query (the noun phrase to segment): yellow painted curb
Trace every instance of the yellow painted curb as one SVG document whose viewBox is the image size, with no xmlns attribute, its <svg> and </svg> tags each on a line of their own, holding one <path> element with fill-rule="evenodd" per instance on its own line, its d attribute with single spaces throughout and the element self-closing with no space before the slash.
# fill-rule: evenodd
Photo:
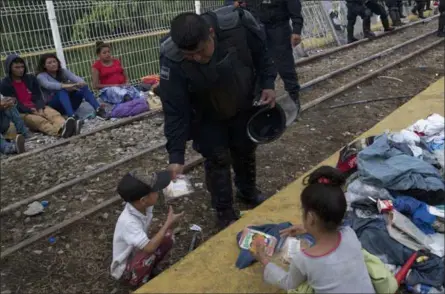
<svg viewBox="0 0 445 294">
<path fill-rule="evenodd" d="M 203 244 L 190 254 L 153 280 L 139 288 L 135 293 L 268 293 L 277 293 L 278 289 L 262 282 L 262 268 L 257 264 L 242 270 L 236 269 L 235 264 L 239 251 L 235 237 L 237 233 L 250 224 L 276 223 L 286 221 L 300 223 L 299 196 L 303 188 L 302 181 L 304 175 L 258 207 L 246 214 L 238 221 L 225 230 L 219 233 Z M 444 77 L 423 91 L 359 137 L 366 137 L 372 135 L 380 134 L 388 129 L 398 130 L 405 128 L 416 121 L 434 113 L 444 114 Z M 337 152 L 318 165 L 334 165 L 338 157 Z"/>
</svg>

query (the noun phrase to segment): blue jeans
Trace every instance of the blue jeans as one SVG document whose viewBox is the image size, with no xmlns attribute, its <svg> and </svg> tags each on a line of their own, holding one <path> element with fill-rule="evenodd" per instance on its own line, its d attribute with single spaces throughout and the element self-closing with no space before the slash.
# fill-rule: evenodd
<svg viewBox="0 0 445 294">
<path fill-rule="evenodd" d="M 75 111 L 77 110 L 84 99 L 96 110 L 100 107 L 100 106 L 95 97 L 93 93 L 89 90 L 88 86 L 84 86 L 78 90 L 69 92 L 70 91 L 62 90 L 58 91 L 52 99 L 52 100 L 47 104 L 58 111 L 62 114 L 65 114 L 70 117 L 74 116 Z"/>
<path fill-rule="evenodd" d="M 22 134 L 25 138 L 29 136 L 29 131 L 20 115 L 16 107 L 15 106 L 8 109 L 3 110 L 0 112 L 1 126 L 2 132 L 7 132 L 10 123 L 11 121 L 14 125 L 18 134 Z"/>
<path fill-rule="evenodd" d="M 9 127 L 10 122 L 12 121 L 16 129 L 17 133 L 22 134 L 25 138 L 29 136 L 29 131 L 26 127 L 23 120 L 22 120 L 16 107 L 12 107 L 5 110 L 0 111 L 1 127 L 2 132 L 6 133 Z M 12 154 L 17 153 L 16 145 L 12 142 L 9 142 L 4 138 L 2 133 L 0 131 L 0 153 L 7 154 Z"/>
<path fill-rule="evenodd" d="M 16 145 L 13 143 L 6 140 L 0 132 L 0 153 L 5 154 L 13 154 L 17 153 Z"/>
</svg>

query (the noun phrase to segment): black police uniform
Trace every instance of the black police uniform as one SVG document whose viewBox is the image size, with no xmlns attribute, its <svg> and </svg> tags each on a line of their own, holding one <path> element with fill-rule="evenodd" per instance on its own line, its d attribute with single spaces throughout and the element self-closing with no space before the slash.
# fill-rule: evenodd
<svg viewBox="0 0 445 294">
<path fill-rule="evenodd" d="M 439 13 L 440 11 L 438 30 L 438 36 L 443 37 L 445 37 L 445 0 L 440 0 L 439 3 Z"/>
<path fill-rule="evenodd" d="M 392 21 L 393 26 L 401 26 L 402 24 L 401 20 L 402 16 L 400 12 L 400 5 L 401 1 L 399 0 L 385 0 L 387 8 L 388 6 L 389 15 Z"/>
<path fill-rule="evenodd" d="M 255 16 L 258 21 L 263 25 L 266 33 L 268 48 L 271 54 L 277 70 L 284 83 L 285 89 L 293 100 L 299 102 L 299 93 L 300 87 L 294 63 L 293 51 L 290 40 L 292 34 L 296 34 L 301 35 L 304 21 L 301 12 L 302 9 L 300 0 L 247 0 L 242 2 L 244 7 Z M 233 0 L 226 0 L 225 5 L 233 5 Z M 290 19 L 292 23 L 292 29 L 289 23 Z"/>
<path fill-rule="evenodd" d="M 212 204 L 217 210 L 221 226 L 225 226 L 239 217 L 232 207 L 233 201 L 231 175 L 231 165 L 235 173 L 235 185 L 239 193 L 237 195 L 243 200 L 257 204 L 263 200 L 256 188 L 256 161 L 255 157 L 256 145 L 247 137 L 246 126 L 253 110 L 252 104 L 260 89 L 274 89 L 275 75 L 271 59 L 267 56 L 267 48 L 264 33 L 256 20 L 249 12 L 231 7 L 224 7 L 202 15 L 215 31 L 215 51 L 209 64 L 201 64 L 184 59 L 183 55 L 170 38 L 166 39 L 161 45 L 160 95 L 165 117 L 165 132 L 170 163 L 183 164 L 186 141 L 193 139 L 193 146 L 205 159 L 206 186 L 212 197 Z"/>
<path fill-rule="evenodd" d="M 418 15 L 419 18 L 425 18 L 424 16 L 424 12 L 425 4 L 426 4 L 424 0 L 415 0 L 416 4 L 415 5 L 411 11 L 413 14 Z"/>
<path fill-rule="evenodd" d="M 386 32 L 392 30 L 389 25 L 388 18 L 384 7 L 379 4 L 377 0 L 346 0 L 347 4 L 348 13 L 347 14 L 348 23 L 347 27 L 348 37 L 348 42 L 357 41 L 354 37 L 354 26 L 358 15 L 362 18 L 363 26 L 363 31 L 365 38 L 374 37 L 374 35 L 371 30 L 371 19 L 372 13 L 379 15 L 383 26 Z"/>
</svg>

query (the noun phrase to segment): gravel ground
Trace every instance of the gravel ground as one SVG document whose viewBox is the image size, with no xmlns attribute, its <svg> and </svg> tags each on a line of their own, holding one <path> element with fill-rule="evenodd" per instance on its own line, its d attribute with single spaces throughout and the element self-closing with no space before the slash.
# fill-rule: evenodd
<svg viewBox="0 0 445 294">
<path fill-rule="evenodd" d="M 365 43 L 350 49 L 346 53 L 341 51 L 333 54 L 323 59 L 323 62 L 305 64 L 296 68 L 302 81 L 302 83 L 309 81 L 319 76 L 319 73 L 326 72 L 326 69 L 329 69 L 329 72 L 339 69 L 376 53 L 380 52 L 428 32 L 437 30 L 437 20 L 429 21 L 431 22 L 416 25 L 414 28 L 410 28 L 387 35 L 373 41 Z"/>
<path fill-rule="evenodd" d="M 373 79 L 343 94 L 304 113 L 303 120 L 289 128 L 281 139 L 271 144 L 260 147 L 258 151 L 258 185 L 264 192 L 271 194 L 278 190 L 344 145 L 357 135 L 368 129 L 403 103 L 406 99 L 383 101 L 371 104 L 351 106 L 332 110 L 325 110 L 327 106 L 345 102 L 391 96 L 415 95 L 432 82 L 444 74 L 443 65 L 443 46 L 438 46 L 404 64 L 382 74 L 403 80 L 401 82 L 385 79 Z M 54 292 L 75 293 L 127 293 L 127 289 L 109 278 L 109 266 L 111 262 L 111 248 L 114 225 L 122 207 L 121 203 L 109 207 L 87 218 L 64 230 L 57 235 L 55 243 L 51 245 L 46 238 L 26 248 L 15 253 L 1 262 L 2 291 L 10 291 L 16 293 L 43 293 Z M 203 241 L 215 234 L 214 215 L 209 206 L 209 196 L 201 187 L 204 180 L 202 171 L 199 167 L 190 175 L 197 188 L 196 193 L 173 204 L 177 209 L 186 211 L 187 215 L 181 224 L 182 230 L 178 230 L 176 247 L 164 264 L 165 268 L 176 262 L 187 254 L 192 234 L 186 229 L 192 224 L 198 224 L 204 229 Z M 153 168 L 165 166 L 165 157 L 159 153 L 158 160 L 139 160 L 119 169 L 120 173 L 114 172 L 99 176 L 92 185 L 85 184 L 76 186 L 64 193 L 68 199 L 78 195 L 88 196 L 94 202 L 114 196 L 114 192 L 116 177 L 127 169 L 140 165 Z M 329 90 L 337 87 L 346 80 L 352 80 L 351 75 L 336 78 L 334 82 L 320 90 L 315 87 L 302 95 L 303 100 L 317 97 Z M 155 209 L 156 218 L 152 227 L 155 231 L 165 218 L 165 204 L 159 204 Z M 28 221 L 27 228 L 35 223 L 34 218 Z M 49 199 L 51 205 L 57 202 Z M 84 210 L 83 206 L 79 206 L 79 211 Z M 19 221 L 26 222 L 22 216 Z M 371 66 L 382 66 L 377 63 Z"/>
<path fill-rule="evenodd" d="M 34 195 L 53 186 L 64 182 L 117 160 L 141 150 L 159 144 L 163 139 L 163 123 L 162 114 L 153 117 L 114 129 L 103 131 L 76 141 L 67 146 L 61 146 L 36 154 L 29 158 L 15 160 L 2 164 L 2 169 L 9 172 L 1 174 L 2 196 L 1 203 L 11 203 L 30 196 L 30 190 Z M 437 20 L 399 32 L 393 35 L 393 39 L 387 36 L 365 44 L 350 50 L 352 54 L 336 53 L 329 57 L 314 61 L 299 68 L 299 77 L 302 84 L 327 73 L 335 69 L 357 61 L 366 56 L 393 46 L 415 36 L 432 30 L 432 26 L 437 25 Z M 302 102 L 306 102 L 313 98 L 318 97 L 336 88 L 338 84 L 352 80 L 356 75 L 376 69 L 386 64 L 387 58 L 396 58 L 392 56 L 386 56 L 366 64 L 359 68 L 353 70 L 310 88 L 310 98 L 305 97 L 307 92 L 302 92 Z M 391 54 L 398 58 L 435 38 L 433 36 L 410 45 Z M 27 169 L 20 168 L 24 165 L 28 166 Z M 139 136 L 142 134 L 150 134 L 147 136 Z M 69 154 L 65 150 L 70 150 Z"/>
<path fill-rule="evenodd" d="M 169 160 L 163 147 L 148 155 L 137 158 L 119 166 L 111 171 L 103 173 L 94 178 L 64 190 L 42 199 L 50 202 L 43 214 L 35 216 L 28 217 L 22 213 L 26 210 L 26 205 L 10 214 L 3 215 L 0 219 L 2 233 L 0 236 L 2 250 L 34 235 L 49 227 L 53 226 L 103 202 L 111 198 L 114 194 L 118 180 L 128 171 L 139 166 L 144 163 L 149 163 L 148 169 L 155 171 L 166 167 Z M 187 149 L 188 158 L 198 155 L 191 147 Z"/>
<path fill-rule="evenodd" d="M 2 207 L 25 197 L 29 197 L 30 193 L 35 194 L 61 183 L 65 182 L 110 163 L 133 154 L 146 148 L 150 148 L 163 142 L 163 116 L 155 115 L 146 120 L 139 121 L 117 128 L 96 133 L 66 145 L 59 146 L 49 150 L 35 154 L 30 157 L 11 161 L 2 165 L 2 170 L 7 172 L 1 173 L 2 196 L 1 201 Z M 26 164 L 26 169 L 22 168 Z"/>
</svg>

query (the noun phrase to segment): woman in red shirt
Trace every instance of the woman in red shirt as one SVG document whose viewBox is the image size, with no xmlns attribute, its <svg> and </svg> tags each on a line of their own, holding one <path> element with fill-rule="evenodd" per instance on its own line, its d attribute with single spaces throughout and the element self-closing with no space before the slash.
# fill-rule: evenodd
<svg viewBox="0 0 445 294">
<path fill-rule="evenodd" d="M 98 90 L 100 90 L 100 97 L 106 102 L 113 104 L 117 104 L 135 99 L 144 98 L 137 89 L 129 84 L 129 80 L 119 60 L 111 56 L 111 46 L 108 44 L 101 41 L 96 42 L 96 54 L 98 55 L 98 59 L 92 66 L 92 73 L 93 87 Z"/>
</svg>

